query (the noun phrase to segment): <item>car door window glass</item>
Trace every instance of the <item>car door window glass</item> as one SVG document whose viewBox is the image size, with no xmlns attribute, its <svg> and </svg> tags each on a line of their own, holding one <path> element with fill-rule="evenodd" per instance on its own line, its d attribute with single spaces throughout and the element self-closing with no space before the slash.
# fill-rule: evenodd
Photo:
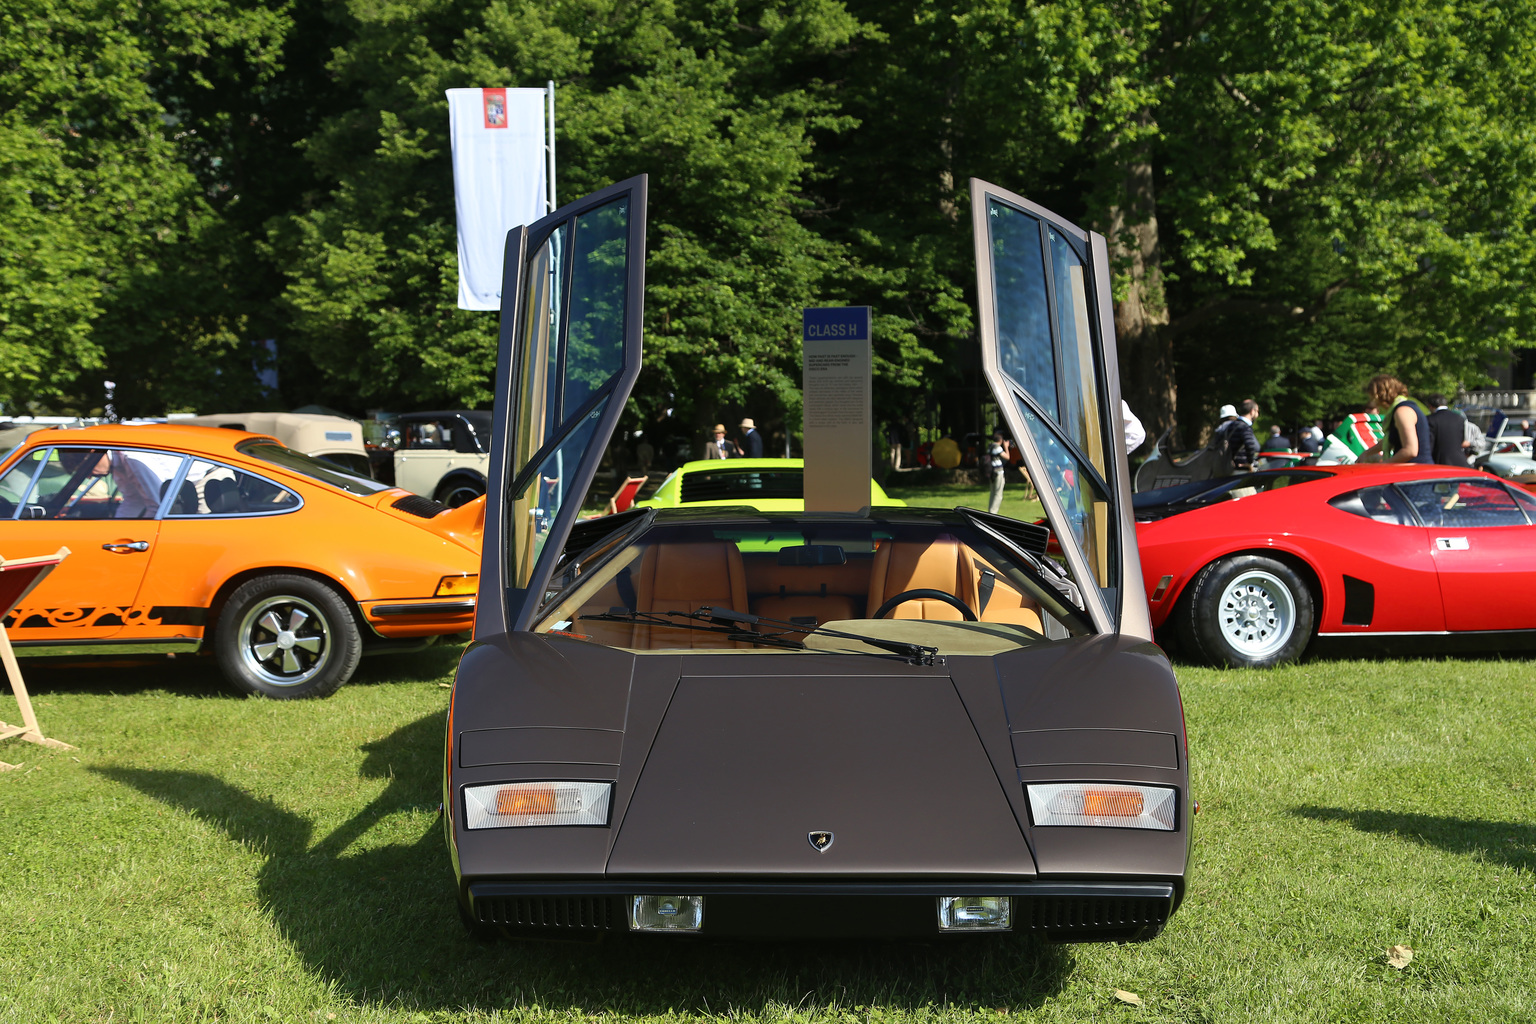
<svg viewBox="0 0 1536 1024">
<path fill-rule="evenodd" d="M 567 346 L 563 416 L 570 417 L 621 369 L 624 349 L 624 321 L 627 287 L 628 199 L 621 198 L 582 215 L 576 219 L 571 280 L 572 301 Z"/>
<path fill-rule="evenodd" d="M 28 493 L 40 468 L 48 464 L 50 448 L 38 448 L 23 456 L 0 480 L 0 518 L 17 518 L 23 511 Z"/>
<path fill-rule="evenodd" d="M 27 519 L 155 519 L 163 497 L 180 468 L 185 456 L 145 450 L 60 447 L 50 450 L 18 517 Z"/>
<path fill-rule="evenodd" d="M 511 579 L 513 587 L 528 587 L 535 564 L 544 547 L 550 529 L 561 508 L 569 501 L 580 501 L 585 495 L 573 492 L 570 483 L 591 440 L 607 401 L 599 403 L 585 419 L 580 422 L 544 460 L 514 498 L 508 521 Z"/>
<path fill-rule="evenodd" d="M 1116 561 L 1110 550 L 1112 517 L 1109 501 L 1094 476 L 1064 444 L 1056 439 L 1022 399 L 1017 399 L 1020 415 L 1038 444 L 1048 478 L 1046 482 L 1054 491 L 1062 506 L 1067 521 L 1064 525 L 1078 543 L 1099 586 L 1112 587 L 1118 585 L 1112 569 Z"/>
<path fill-rule="evenodd" d="M 563 293 L 563 258 L 567 225 L 563 224 L 554 230 L 541 246 L 528 258 L 523 284 L 521 338 L 515 377 L 514 426 L 510 438 L 512 449 L 511 459 L 514 475 L 523 469 L 556 428 L 558 373 L 558 354 L 554 342 L 558 326 L 560 300 Z"/>
<path fill-rule="evenodd" d="M 1408 498 L 1426 526 L 1437 528 L 1466 529 L 1527 524 L 1526 514 L 1510 492 L 1498 481 L 1454 480 L 1435 480 L 1398 485 Z"/>
<path fill-rule="evenodd" d="M 1056 318 L 1065 387 L 1060 392 L 1061 423 L 1071 438 L 1082 448 L 1102 476 L 1107 476 L 1101 434 L 1093 427 L 1099 405 L 1099 392 L 1096 381 L 1085 272 L 1082 261 L 1065 237 L 1053 228 L 1048 228 L 1056 304 Z"/>
<path fill-rule="evenodd" d="M 1330 499 L 1329 504 L 1339 510 L 1388 524 L 1409 526 L 1417 524 L 1413 514 L 1404 498 L 1391 485 L 1382 485 L 1349 492 Z"/>
<path fill-rule="evenodd" d="M 1050 417 L 1059 418 L 1059 413 L 1039 221 L 1027 214 L 994 200 L 989 207 L 999 353 L 999 363 L 1004 372 L 1036 400 Z"/>
<path fill-rule="evenodd" d="M 263 478 L 222 465 L 203 460 L 193 460 L 168 513 L 171 518 L 252 515 L 288 511 L 300 507 L 300 499 L 292 492 Z"/>
</svg>

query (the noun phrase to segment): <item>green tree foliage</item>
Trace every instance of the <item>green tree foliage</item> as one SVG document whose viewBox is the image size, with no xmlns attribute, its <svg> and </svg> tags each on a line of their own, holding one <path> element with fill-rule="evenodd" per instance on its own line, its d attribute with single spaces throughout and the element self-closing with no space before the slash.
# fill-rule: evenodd
<svg viewBox="0 0 1536 1024">
<path fill-rule="evenodd" d="M 273 51 L 289 23 L 282 11 L 212 2 L 133 3 L 115 0 L 19 0 L 0 12 L 0 321 L 0 401 L 13 410 L 35 402 L 54 409 L 87 409 L 101 404 L 103 379 L 116 377 L 125 404 L 150 412 L 220 392 L 219 370 L 234 368 L 226 378 L 236 393 L 253 385 L 247 319 L 228 293 L 239 286 L 240 249 L 216 185 L 220 147 L 207 145 L 190 114 L 205 95 L 233 81 L 262 80 L 274 71 Z M 218 103 L 222 116 L 239 107 L 226 95 Z"/>
<path fill-rule="evenodd" d="M 799 308 L 847 302 L 874 307 L 877 416 L 894 420 L 926 407 L 963 429 L 978 404 L 967 178 L 984 176 L 1106 233 L 1116 268 L 1117 325 L 1127 396 L 1151 426 L 1184 421 L 1190 441 L 1220 403 L 1253 395 L 1282 421 L 1309 418 L 1359 402 L 1358 381 L 1383 368 L 1424 389 L 1478 384 L 1485 358 L 1531 337 L 1533 129 L 1536 8 L 1458 0 L 1394 0 L 1368 7 L 1339 0 L 1108 0 L 1075 4 L 1018 0 L 551 0 L 382 0 L 15 0 L 0 17 L 0 401 L 82 409 L 99 403 L 101 379 L 117 379 L 125 412 L 315 401 L 347 409 L 487 403 L 497 318 L 456 309 L 455 227 L 444 89 L 558 84 L 560 192 L 565 199 L 642 171 L 652 175 L 646 363 L 630 427 L 670 414 L 691 428 L 738 411 L 792 426 L 798 419 Z M 253 374 L 269 337 L 279 341 L 280 394 L 261 394 Z"/>
</svg>

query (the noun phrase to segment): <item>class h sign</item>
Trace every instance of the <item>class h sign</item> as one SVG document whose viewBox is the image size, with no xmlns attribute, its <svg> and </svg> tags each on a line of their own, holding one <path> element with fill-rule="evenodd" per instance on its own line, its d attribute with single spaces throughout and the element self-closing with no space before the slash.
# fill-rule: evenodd
<svg viewBox="0 0 1536 1024">
<path fill-rule="evenodd" d="M 826 307 L 804 308 L 803 313 L 803 340 L 807 342 L 829 340 L 870 342 L 871 307 L 855 307 Z"/>
<path fill-rule="evenodd" d="M 870 487 L 872 418 L 871 411 L 871 311 L 869 307 L 816 307 L 803 309 L 803 482 L 806 511 L 857 511 L 870 505 Z"/>
</svg>

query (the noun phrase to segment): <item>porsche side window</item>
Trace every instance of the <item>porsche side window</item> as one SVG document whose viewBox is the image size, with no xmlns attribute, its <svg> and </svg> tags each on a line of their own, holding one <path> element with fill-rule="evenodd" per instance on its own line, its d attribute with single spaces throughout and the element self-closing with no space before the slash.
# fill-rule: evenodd
<svg viewBox="0 0 1536 1024">
<path fill-rule="evenodd" d="M 47 464 L 50 448 L 38 448 L 26 454 L 0 479 L 0 518 L 32 518 L 23 514 L 27 496 L 40 469 Z"/>
<path fill-rule="evenodd" d="M 1470 529 L 1527 524 L 1526 514 L 1510 493 L 1498 481 L 1458 480 L 1436 480 L 1399 484 L 1425 525 L 1432 528 Z"/>
<path fill-rule="evenodd" d="M 204 460 L 195 460 L 189 468 L 167 515 L 174 518 L 208 516 L 223 517 L 291 511 L 300 507 L 301 501 L 294 493 L 260 477 Z"/>
<path fill-rule="evenodd" d="M 30 465 L 33 471 L 29 492 L 12 515 L 22 519 L 143 519 L 156 517 L 164 494 L 181 467 L 185 456 L 134 449 L 108 449 L 63 447 L 32 453 L 12 473 Z"/>
<path fill-rule="evenodd" d="M 1379 522 L 1397 525 L 1416 525 L 1414 515 L 1404 498 L 1389 485 L 1382 485 L 1349 492 L 1330 499 L 1329 504 L 1339 510 Z"/>
</svg>

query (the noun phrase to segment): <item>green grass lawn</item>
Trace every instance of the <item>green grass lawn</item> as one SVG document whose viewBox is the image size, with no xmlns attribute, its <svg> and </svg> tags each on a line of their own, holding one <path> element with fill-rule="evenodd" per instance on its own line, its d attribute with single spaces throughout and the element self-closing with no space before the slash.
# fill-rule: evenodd
<svg viewBox="0 0 1536 1024">
<path fill-rule="evenodd" d="M 950 485 L 928 483 L 915 485 L 903 484 L 902 474 L 894 474 L 885 481 L 884 488 L 889 496 L 900 499 L 913 506 L 947 508 L 968 507 L 986 510 L 989 498 L 989 489 L 985 486 Z M 1006 476 L 1006 482 L 1000 513 L 1016 519 L 1031 521 L 1041 518 L 1044 514 L 1043 508 L 1018 472 L 1011 469 Z"/>
<path fill-rule="evenodd" d="M 1197 797 L 1196 864 L 1187 901 L 1160 939 L 1139 946 L 1045 946 L 1020 937 L 954 943 L 700 944 L 684 941 L 478 945 L 461 933 L 437 812 L 442 723 L 455 651 L 366 661 L 359 677 L 325 702 L 279 703 L 226 696 L 212 670 L 181 661 L 160 670 L 48 670 L 26 663 L 44 730 L 79 747 L 71 753 L 5 741 L 0 758 L 25 767 L 0 775 L 0 1021 L 657 1021 L 932 1022 L 987 1021 L 1515 1021 L 1536 1019 L 1536 738 L 1530 724 L 1536 693 L 1530 661 L 1322 661 L 1266 673 L 1181 668 Z M 1391 945 L 1410 945 L 1416 957 L 1400 972 L 1384 962 Z M 1139 994 L 1140 1009 L 1115 1001 L 1116 988 Z M 15 706 L 0 696 L 0 718 L 12 719 Z"/>
</svg>

